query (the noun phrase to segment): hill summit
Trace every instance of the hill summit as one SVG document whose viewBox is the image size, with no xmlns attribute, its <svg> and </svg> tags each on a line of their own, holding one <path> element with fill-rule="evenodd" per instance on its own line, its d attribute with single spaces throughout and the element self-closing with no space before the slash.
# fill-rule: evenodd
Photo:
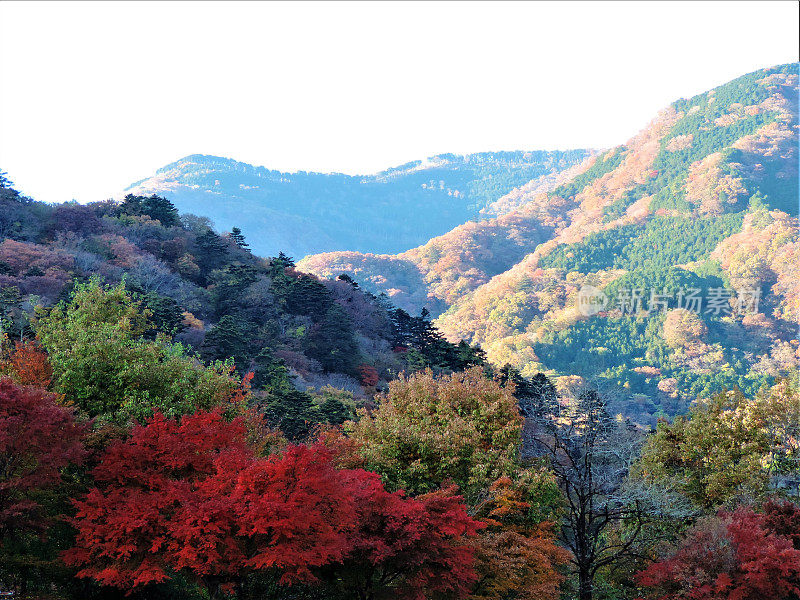
<svg viewBox="0 0 800 600">
<path fill-rule="evenodd" d="M 483 218 L 482 212 L 495 215 L 500 208 L 492 204 L 511 190 L 532 180 L 538 180 L 545 185 L 567 169 L 581 163 L 593 153 L 587 150 L 535 151 L 491 152 L 465 155 L 445 154 L 407 163 L 372 175 L 360 176 L 306 172 L 285 173 L 216 156 L 190 155 L 160 169 L 152 176 L 127 187 L 126 193 L 164 196 L 174 203 L 179 210 L 209 217 L 220 229 L 241 228 L 258 254 L 272 255 L 282 250 L 298 257 L 333 250 L 392 253 L 408 250 L 469 220 Z"/>
</svg>

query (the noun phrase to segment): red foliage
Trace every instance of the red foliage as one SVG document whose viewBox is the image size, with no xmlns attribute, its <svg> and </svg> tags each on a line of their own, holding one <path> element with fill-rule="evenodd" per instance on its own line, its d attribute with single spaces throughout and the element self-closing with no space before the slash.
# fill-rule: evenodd
<svg viewBox="0 0 800 600">
<path fill-rule="evenodd" d="M 257 460 L 245 441 L 246 431 L 240 419 L 228 424 L 218 412 L 185 416 L 180 424 L 157 414 L 147 426 L 136 426 L 130 439 L 111 446 L 93 474 L 101 487 L 91 490 L 85 500 L 78 503 L 76 547 L 66 554 L 67 561 L 82 568 L 78 576 L 94 578 L 104 584 L 130 588 L 166 579 L 168 569 L 183 570 L 209 585 L 232 580 L 249 570 L 277 566 L 284 570 L 286 581 L 309 577 L 310 568 L 340 557 L 345 549 L 343 532 L 353 521 L 353 508 L 340 479 L 322 448 L 291 447 L 282 455 Z"/>
<path fill-rule="evenodd" d="M 315 581 L 320 571 L 333 569 L 335 565 L 355 565 L 371 573 L 380 571 L 404 576 L 410 592 L 418 597 L 422 590 L 447 590 L 463 594 L 475 576 L 471 568 L 471 551 L 459 541 L 476 530 L 477 523 L 468 517 L 461 499 L 445 492 L 413 500 L 385 491 L 377 475 L 358 470 L 336 470 L 331 452 L 321 444 L 310 446 L 290 446 L 282 453 L 258 459 L 246 443 L 246 431 L 241 421 L 226 422 L 219 412 L 186 415 L 179 424 L 157 413 L 147 426 L 135 426 L 130 439 L 112 444 L 94 473 L 98 486 L 78 503 L 76 547 L 64 554 L 68 563 L 82 568 L 77 575 L 129 590 L 168 578 L 169 571 L 180 571 L 210 588 L 213 597 L 217 588 L 232 584 L 248 572 L 277 568 L 284 584 Z"/>
<path fill-rule="evenodd" d="M 39 528 L 46 525 L 46 520 L 38 513 L 39 504 L 31 497 L 35 492 L 55 487 L 61 480 L 61 470 L 68 465 L 80 463 L 86 456 L 81 440 L 86 428 L 75 423 L 72 410 L 58 405 L 53 395 L 41 390 L 17 385 L 8 378 L 2 378 L 0 384 L 0 538 L 5 540 L 8 533 L 30 527 Z"/>
<path fill-rule="evenodd" d="M 237 507 L 240 534 L 253 540 L 256 550 L 247 559 L 246 566 L 256 569 L 278 567 L 283 573 L 282 582 L 314 580 L 311 569 L 341 559 L 346 551 L 346 532 L 352 527 L 355 514 L 353 499 L 345 487 L 346 481 L 333 466 L 328 451 L 321 446 L 289 446 L 282 456 L 275 455 L 255 463 L 241 474 L 232 495 L 232 501 Z"/>
<path fill-rule="evenodd" d="M 406 498 L 402 492 L 390 493 L 382 486 L 379 475 L 362 470 L 348 471 L 348 490 L 354 495 L 357 514 L 357 526 L 350 534 L 349 551 L 336 574 L 350 596 L 359 598 L 384 597 L 390 587 L 394 588 L 393 597 L 415 600 L 422 600 L 439 593 L 458 598 L 467 596 L 477 578 L 473 568 L 474 549 L 467 545 L 467 538 L 474 535 L 483 525 L 469 516 L 460 496 L 453 495 L 453 489 L 443 490 L 415 498 Z"/>
<path fill-rule="evenodd" d="M 788 501 L 780 502 L 776 500 L 769 500 L 764 505 L 764 521 L 765 527 L 777 535 L 788 538 L 792 543 L 795 549 L 800 550 L 800 506 Z"/>
<path fill-rule="evenodd" d="M 788 600 L 800 594 L 800 550 L 794 548 L 789 535 L 780 535 L 772 527 L 770 519 L 782 523 L 794 523 L 794 510 L 788 511 L 789 519 L 785 520 L 771 509 L 773 517 L 755 513 L 751 508 L 740 508 L 732 513 L 721 513 L 719 517 L 707 520 L 694 528 L 674 554 L 667 559 L 652 565 L 637 576 L 640 585 L 654 589 L 654 596 L 660 600 L 742 600 L 755 599 Z M 792 529 L 791 534 L 798 533 Z"/>
<path fill-rule="evenodd" d="M 15 350 L 9 361 L 9 365 L 12 376 L 20 384 L 33 386 L 45 389 L 49 387 L 52 382 L 53 370 L 49 362 L 47 354 L 37 342 L 28 340 L 24 342 L 16 341 Z"/>
<path fill-rule="evenodd" d="M 93 473 L 98 486 L 90 491 L 85 499 L 76 503 L 78 510 L 74 523 L 77 529 L 76 547 L 64 554 L 67 563 L 82 567 L 77 575 L 93 578 L 102 583 L 130 589 L 167 579 L 166 569 L 188 567 L 201 578 L 208 575 L 222 576 L 239 568 L 243 557 L 232 537 L 234 510 L 221 493 L 215 498 L 212 490 L 233 484 L 231 474 L 246 466 L 251 456 L 244 442 L 244 429 L 239 422 L 228 423 L 217 413 L 202 413 L 184 418 L 181 424 L 156 414 L 147 426 L 135 426 L 129 439 L 110 446 Z"/>
<path fill-rule="evenodd" d="M 358 367 L 358 371 L 360 375 L 362 385 L 365 387 L 372 387 L 378 384 L 379 379 L 379 375 L 377 371 L 373 366 L 363 364 Z"/>
</svg>

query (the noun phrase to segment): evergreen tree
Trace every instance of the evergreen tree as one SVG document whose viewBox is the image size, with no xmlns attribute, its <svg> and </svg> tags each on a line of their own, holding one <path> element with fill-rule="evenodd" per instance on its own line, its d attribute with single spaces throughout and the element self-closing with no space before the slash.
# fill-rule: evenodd
<svg viewBox="0 0 800 600">
<path fill-rule="evenodd" d="M 151 218 L 159 221 L 165 227 L 174 227 L 180 225 L 179 213 L 176 207 L 167 199 L 154 194 L 142 200 L 142 211 Z"/>
<path fill-rule="evenodd" d="M 197 253 L 196 251 L 197 263 L 203 276 L 207 276 L 212 270 L 219 268 L 224 264 L 228 253 L 228 247 L 225 241 L 211 229 L 207 229 L 204 233 L 196 238 Z"/>
<path fill-rule="evenodd" d="M 286 269 L 295 267 L 295 263 L 293 259 L 281 251 L 277 257 L 273 257 L 270 261 L 270 275 L 283 274 Z"/>
<path fill-rule="evenodd" d="M 537 418 L 547 414 L 554 414 L 558 408 L 558 393 L 554 384 L 542 373 L 537 373 L 524 388 L 526 399 L 527 400 L 524 414 L 529 414 Z"/>
<path fill-rule="evenodd" d="M 238 369 L 243 372 L 248 368 L 249 364 L 247 357 L 247 339 L 239 322 L 233 317 L 227 315 L 222 317 L 206 336 L 201 348 L 201 354 L 206 361 L 222 360 L 233 358 Z"/>
<path fill-rule="evenodd" d="M 149 319 L 153 326 L 151 330 L 146 332 L 146 336 L 152 338 L 159 332 L 172 336 L 176 335 L 185 329 L 183 311 L 180 306 L 174 299 L 160 295 L 154 292 L 147 292 L 149 293 L 137 295 L 136 299 L 141 301 L 142 305 L 151 312 Z"/>
<path fill-rule="evenodd" d="M 329 394 L 325 399 L 318 407 L 318 411 L 321 419 L 325 422 L 334 425 L 340 425 L 353 417 L 352 411 L 339 399 L 334 396 Z"/>
<path fill-rule="evenodd" d="M 254 375 L 252 381 L 252 386 L 257 389 L 276 391 L 292 389 L 291 377 L 290 373 L 283 360 L 275 357 L 269 349 L 264 347 L 255 358 L 255 366 Z"/>
<path fill-rule="evenodd" d="M 302 441 L 308 437 L 314 425 L 321 421 L 320 415 L 309 394 L 291 388 L 272 392 L 266 404 L 264 412 L 269 424 L 281 430 L 290 441 Z"/>
<path fill-rule="evenodd" d="M 147 216 L 154 220 L 158 220 L 163 227 L 172 227 L 180 225 L 179 213 L 176 207 L 167 199 L 154 194 L 148 197 L 128 194 L 118 208 L 119 214 L 140 216 L 143 215 Z"/>
<path fill-rule="evenodd" d="M 351 321 L 347 314 L 339 305 L 333 304 L 328 311 L 323 319 L 312 328 L 308 355 L 319 361 L 325 371 L 333 372 L 354 373 L 359 360 L 359 353 L 358 344 L 355 338 Z"/>
<path fill-rule="evenodd" d="M 229 237 L 239 248 L 244 250 L 250 252 L 249 244 L 245 240 L 245 238 L 240 228 L 237 227 L 233 227 L 229 235 Z"/>
<path fill-rule="evenodd" d="M 209 276 L 213 283 L 212 300 L 218 316 L 235 313 L 242 303 L 242 297 L 246 289 L 253 283 L 258 280 L 258 271 L 253 266 L 238 264 L 229 265 L 223 270 L 215 271 Z"/>
<path fill-rule="evenodd" d="M 355 288 L 359 288 L 359 286 L 357 282 L 352 279 L 347 273 L 342 273 L 336 278 L 339 280 L 346 282 L 350 284 Z"/>
</svg>

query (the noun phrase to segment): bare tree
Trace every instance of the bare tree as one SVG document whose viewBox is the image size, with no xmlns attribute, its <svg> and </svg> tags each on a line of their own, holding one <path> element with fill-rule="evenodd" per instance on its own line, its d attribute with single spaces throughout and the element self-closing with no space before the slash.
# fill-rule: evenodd
<svg viewBox="0 0 800 600">
<path fill-rule="evenodd" d="M 547 458 L 564 496 L 566 507 L 561 535 L 563 544 L 572 552 L 572 565 L 578 581 L 578 596 L 580 600 L 592 600 L 595 578 L 600 569 L 615 567 L 640 557 L 639 548 L 653 520 L 679 517 L 686 509 L 675 495 L 628 479 L 631 466 L 638 457 L 645 435 L 628 421 L 612 417 L 600 395 L 594 390 L 584 391 L 575 402 L 565 406 L 560 405 L 554 389 L 550 389 L 547 396 L 538 399 L 540 409 L 527 416 L 525 451 L 529 454 Z"/>
</svg>

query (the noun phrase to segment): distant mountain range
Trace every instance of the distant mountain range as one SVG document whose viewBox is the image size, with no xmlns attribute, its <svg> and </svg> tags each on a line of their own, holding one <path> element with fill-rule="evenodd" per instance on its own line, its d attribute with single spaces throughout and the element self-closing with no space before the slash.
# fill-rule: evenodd
<svg viewBox="0 0 800 600">
<path fill-rule="evenodd" d="M 464 224 L 400 254 L 328 252 L 301 260 L 299 268 L 328 278 L 345 272 L 373 293 L 386 293 L 394 303 L 414 313 L 426 306 L 437 318 L 436 325 L 450 337 L 480 344 L 496 364 L 511 363 L 528 376 L 542 370 L 560 378 L 561 386 L 588 382 L 617 391 L 624 410 L 643 421 L 685 410 L 690 400 L 726 386 L 751 392 L 778 375 L 796 373 L 800 354 L 797 329 L 800 312 L 800 240 L 798 230 L 798 64 L 790 64 L 754 72 L 692 98 L 678 100 L 660 113 L 643 131 L 623 145 L 594 156 L 562 175 L 564 181 L 544 190 L 535 180 L 493 200 L 494 218 Z M 609 304 L 595 314 L 582 313 L 578 291 L 588 286 L 605 294 Z M 682 291 L 697 289 L 705 300 L 697 319 L 678 309 Z M 754 290 L 761 298 L 755 312 L 742 311 L 742 290 Z M 639 290 L 644 299 L 632 309 L 622 301 L 633 290 Z M 652 293 L 670 300 L 648 311 Z"/>
<path fill-rule="evenodd" d="M 350 250 L 375 253 L 397 253 L 413 248 L 470 220 L 478 220 L 501 213 L 514 207 L 495 202 L 515 188 L 533 181 L 544 189 L 551 189 L 560 179 L 560 174 L 580 164 L 593 154 L 590 150 L 534 151 L 490 152 L 465 155 L 444 154 L 409 163 L 368 176 L 356 176 L 307 172 L 284 173 L 220 157 L 201 155 L 188 156 L 160 169 L 152 176 L 129 186 L 124 193 L 163 195 L 182 211 L 209 217 L 222 231 L 240 226 L 255 252 L 262 255 L 276 255 L 280 250 L 299 258 L 309 254 L 338 250 Z"/>
</svg>

